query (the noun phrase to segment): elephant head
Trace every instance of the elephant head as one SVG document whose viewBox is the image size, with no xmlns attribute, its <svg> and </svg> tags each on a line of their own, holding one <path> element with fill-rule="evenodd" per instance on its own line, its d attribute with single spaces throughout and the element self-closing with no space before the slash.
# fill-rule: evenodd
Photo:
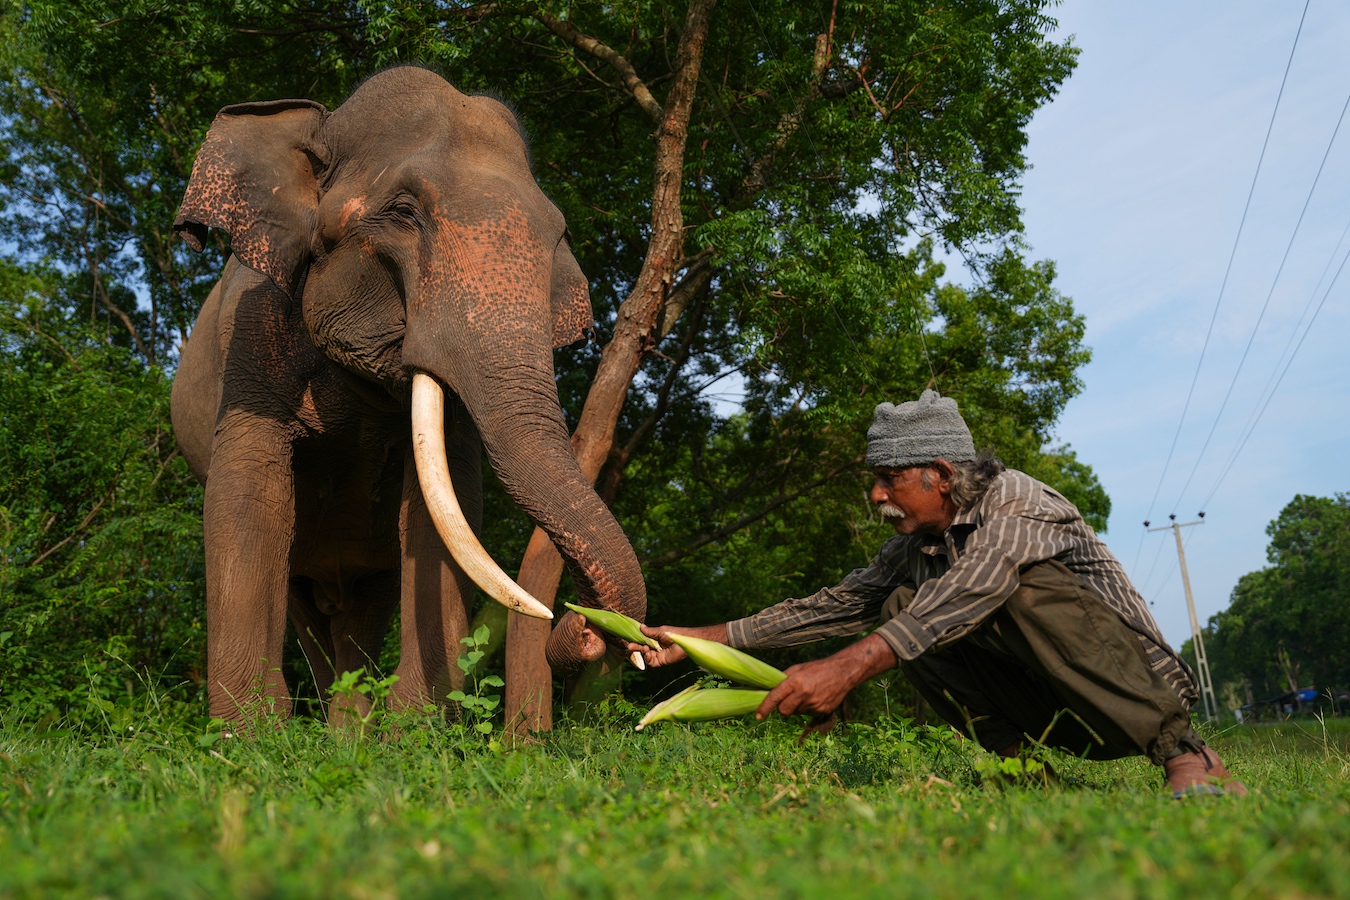
<svg viewBox="0 0 1350 900">
<path fill-rule="evenodd" d="M 226 230 L 238 261 L 271 279 L 300 310 L 314 345 L 344 371 L 410 408 L 419 481 L 438 530 L 458 563 L 494 599 L 524 614 L 549 617 L 551 613 L 501 571 L 479 544 L 456 504 L 442 442 L 442 389 L 451 390 L 468 411 L 503 487 L 536 523 L 547 531 L 570 566 L 582 602 L 644 618 L 647 598 L 637 559 L 615 519 L 584 477 L 571 450 L 554 380 L 553 349 L 587 338 L 593 325 L 587 283 L 571 251 L 564 217 L 536 185 L 520 125 L 507 107 L 492 98 L 463 94 L 430 70 L 400 66 L 371 77 L 333 112 L 311 101 L 292 100 L 227 106 L 215 119 L 198 158 L 174 228 L 196 249 L 202 249 L 208 226 Z M 570 627 L 567 640 L 550 641 L 550 662 L 567 669 L 604 654 L 604 644 L 591 633 Z"/>
</svg>

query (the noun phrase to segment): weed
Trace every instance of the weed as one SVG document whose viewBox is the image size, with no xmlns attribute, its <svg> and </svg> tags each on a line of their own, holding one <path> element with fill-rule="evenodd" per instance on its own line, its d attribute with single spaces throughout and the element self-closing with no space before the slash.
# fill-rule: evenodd
<svg viewBox="0 0 1350 900">
<path fill-rule="evenodd" d="M 350 719 L 354 721 L 357 727 L 356 735 L 359 740 L 364 739 L 367 733 L 378 725 L 382 716 L 387 712 L 387 700 L 400 677 L 394 674 L 379 678 L 367 675 L 364 666 L 352 671 L 345 672 L 336 678 L 330 689 L 334 706 L 341 705 Z"/>
<path fill-rule="evenodd" d="M 500 694 L 486 694 L 487 688 L 504 688 L 504 682 L 498 675 L 481 675 L 478 669 L 485 656 L 485 648 L 490 642 L 490 628 L 485 624 L 475 629 L 474 633 L 460 639 L 469 649 L 457 659 L 457 664 L 465 676 L 467 690 L 453 690 L 447 698 L 458 704 L 462 712 L 460 735 L 467 733 L 476 734 L 488 739 L 487 747 L 495 753 L 501 750 L 500 742 L 490 737 L 496 728 L 492 720 L 500 704 Z"/>
</svg>

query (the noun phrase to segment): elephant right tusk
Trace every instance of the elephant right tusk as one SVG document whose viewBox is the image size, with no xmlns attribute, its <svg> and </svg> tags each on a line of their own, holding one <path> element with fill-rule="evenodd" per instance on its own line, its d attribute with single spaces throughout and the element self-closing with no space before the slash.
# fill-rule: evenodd
<svg viewBox="0 0 1350 900">
<path fill-rule="evenodd" d="M 455 561 L 471 579 L 491 597 L 509 609 L 524 615 L 544 619 L 553 619 L 552 612 L 517 584 L 494 562 L 470 527 L 457 500 L 450 476 L 444 438 L 444 394 L 438 382 L 428 374 L 417 372 L 413 375 L 412 418 L 415 463 L 423 496 L 437 531 Z"/>
</svg>

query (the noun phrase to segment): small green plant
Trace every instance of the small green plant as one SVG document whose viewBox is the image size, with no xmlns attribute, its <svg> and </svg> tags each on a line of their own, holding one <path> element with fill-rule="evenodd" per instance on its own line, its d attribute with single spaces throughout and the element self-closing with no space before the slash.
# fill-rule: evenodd
<svg viewBox="0 0 1350 900">
<path fill-rule="evenodd" d="M 339 698 L 347 698 L 349 713 L 358 725 L 357 739 L 364 738 L 368 730 L 378 725 L 380 717 L 387 711 L 387 700 L 399 678 L 396 674 L 378 678 L 367 675 L 364 666 L 355 670 L 342 673 L 329 689 L 335 701 Z M 368 701 L 366 711 L 362 713 L 359 698 L 364 696 Z"/>
<path fill-rule="evenodd" d="M 480 625 L 473 634 L 460 639 L 469 649 L 457 659 L 457 664 L 464 673 L 468 690 L 453 690 L 447 697 L 459 705 L 463 713 L 462 726 L 479 735 L 490 737 L 495 729 L 492 719 L 500 703 L 500 694 L 485 694 L 486 689 L 504 687 L 504 682 L 498 675 L 480 675 L 478 668 L 485 655 L 484 647 L 490 642 L 490 630 L 487 625 Z M 495 752 L 500 750 L 500 742 L 491 739 L 487 746 Z"/>
<path fill-rule="evenodd" d="M 1051 777 L 1049 769 L 1043 761 L 1031 756 L 1019 756 L 1009 757 L 982 756 L 972 763 L 976 771 L 985 781 L 1004 784 L 1024 784 L 1049 781 Z"/>
</svg>

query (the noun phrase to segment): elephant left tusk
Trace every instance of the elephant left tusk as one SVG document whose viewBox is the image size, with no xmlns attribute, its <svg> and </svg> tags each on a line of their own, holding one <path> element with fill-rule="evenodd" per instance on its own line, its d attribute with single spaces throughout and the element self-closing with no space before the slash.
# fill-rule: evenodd
<svg viewBox="0 0 1350 900">
<path fill-rule="evenodd" d="M 415 463 L 423 496 L 436 529 L 455 561 L 471 579 L 496 601 L 519 614 L 544 619 L 553 619 L 552 612 L 517 584 L 494 562 L 470 527 L 457 500 L 449 472 L 444 439 L 444 394 L 438 382 L 428 374 L 417 372 L 413 375 L 412 418 Z"/>
</svg>

